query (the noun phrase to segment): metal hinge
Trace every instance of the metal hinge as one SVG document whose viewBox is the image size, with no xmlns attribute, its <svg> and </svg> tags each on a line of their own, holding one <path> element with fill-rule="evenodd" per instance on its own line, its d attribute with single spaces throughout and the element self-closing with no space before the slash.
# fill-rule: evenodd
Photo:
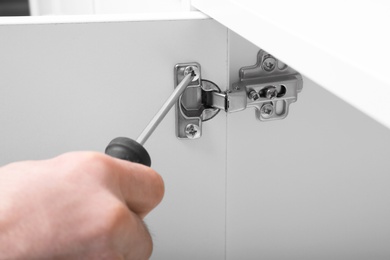
<svg viewBox="0 0 390 260">
<path fill-rule="evenodd" d="M 302 76 L 296 71 L 271 55 L 260 49 L 257 56 L 257 61 L 256 65 L 241 68 L 239 72 L 240 79 L 239 82 L 232 84 L 226 92 L 222 92 L 216 84 L 207 80 L 202 80 L 201 75 L 201 69 L 199 63 L 193 63 L 177 64 L 175 67 L 175 86 L 183 79 L 186 74 L 186 70 L 194 70 L 197 76 L 190 84 L 178 101 L 176 105 L 176 134 L 178 138 L 191 139 L 195 139 L 201 137 L 202 131 L 202 122 L 209 120 L 215 116 L 221 109 L 229 113 L 241 111 L 251 107 L 255 108 L 257 120 L 264 121 L 283 119 L 288 115 L 289 105 L 297 100 L 298 93 L 301 92 L 303 85 Z"/>
</svg>

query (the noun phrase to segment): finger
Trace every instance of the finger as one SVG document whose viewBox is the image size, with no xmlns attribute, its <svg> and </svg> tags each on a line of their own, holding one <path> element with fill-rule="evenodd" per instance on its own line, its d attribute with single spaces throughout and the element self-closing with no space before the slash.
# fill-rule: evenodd
<svg viewBox="0 0 390 260">
<path fill-rule="evenodd" d="M 74 172 L 76 176 L 70 175 L 79 180 L 84 177 L 88 182 L 95 181 L 99 181 L 104 185 L 108 185 L 109 189 L 125 202 L 129 209 L 140 217 L 143 218 L 155 207 L 161 202 L 164 192 L 164 184 L 160 175 L 152 169 L 143 165 L 111 157 L 102 153 L 90 152 L 72 152 L 60 156 L 48 161 L 54 165 L 63 164 L 63 168 L 68 169 L 64 172 Z M 80 175 L 81 168 L 84 174 Z"/>
<path fill-rule="evenodd" d="M 137 214 L 139 217 L 143 218 L 162 201 L 164 193 L 164 183 L 161 176 L 151 168 L 143 165 L 118 159 L 112 158 L 114 162 L 115 172 L 117 174 L 119 187 L 125 201 L 130 210 Z"/>
<path fill-rule="evenodd" d="M 153 243 L 149 232 L 147 228 L 139 216 L 125 207 L 125 206 L 117 208 L 119 210 L 114 210 L 109 214 L 113 214 L 115 222 L 113 236 L 113 244 L 115 248 L 115 252 L 119 253 L 122 259 L 147 259 L 151 256 L 153 247 Z"/>
</svg>

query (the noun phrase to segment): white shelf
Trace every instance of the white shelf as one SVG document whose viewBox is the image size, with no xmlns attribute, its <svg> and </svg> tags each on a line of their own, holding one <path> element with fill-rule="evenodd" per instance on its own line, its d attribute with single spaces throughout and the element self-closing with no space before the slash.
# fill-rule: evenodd
<svg viewBox="0 0 390 260">
<path fill-rule="evenodd" d="M 298 0 L 294 1 L 282 0 L 275 1 L 253 0 L 192 0 L 193 6 L 221 23 L 253 43 L 271 53 L 336 95 L 386 126 L 390 128 L 390 80 L 388 72 L 390 59 L 390 40 L 389 33 L 390 17 L 388 13 L 390 9 L 390 2 L 382 1 L 318 1 Z"/>
</svg>

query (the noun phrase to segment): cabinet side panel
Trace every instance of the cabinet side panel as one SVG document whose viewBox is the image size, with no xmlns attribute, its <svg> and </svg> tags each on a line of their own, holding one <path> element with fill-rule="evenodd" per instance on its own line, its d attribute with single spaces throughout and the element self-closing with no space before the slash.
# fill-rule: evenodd
<svg viewBox="0 0 390 260">
<path fill-rule="evenodd" d="M 76 150 L 88 150 L 103 151 L 110 140 L 118 136 L 136 138 L 172 92 L 174 64 L 182 62 L 197 62 L 201 64 L 204 78 L 212 80 L 220 86 L 227 86 L 226 44 L 227 30 L 213 20 L 188 20 L 181 21 L 125 22 L 70 24 L 16 25 L 0 25 L 0 58 L 1 83 L 0 90 L 0 120 L 1 124 L 0 147 L 0 165 L 19 160 L 50 158 L 64 152 Z M 225 251 L 225 167 L 226 116 L 222 113 L 209 122 L 205 122 L 203 138 L 195 141 L 180 141 L 175 138 L 174 111 L 170 111 L 145 145 L 152 158 L 152 166 L 165 178 L 166 192 L 164 200 L 146 219 L 154 240 L 153 259 L 223 259 Z"/>
</svg>

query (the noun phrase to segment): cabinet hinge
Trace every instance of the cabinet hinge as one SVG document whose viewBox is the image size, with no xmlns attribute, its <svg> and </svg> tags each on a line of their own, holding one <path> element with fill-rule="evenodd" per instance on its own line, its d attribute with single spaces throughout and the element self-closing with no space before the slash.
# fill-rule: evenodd
<svg viewBox="0 0 390 260">
<path fill-rule="evenodd" d="M 209 120 L 215 116 L 221 110 L 230 113 L 241 111 L 251 107 L 255 108 L 257 120 L 264 121 L 283 119 L 288 115 L 289 109 L 289 105 L 297 100 L 298 93 L 302 91 L 303 85 L 302 76 L 296 71 L 271 55 L 260 49 L 257 56 L 257 64 L 241 68 L 239 72 L 239 81 L 231 85 L 226 92 L 222 92 L 216 84 L 207 80 L 202 80 L 201 75 L 201 69 L 198 63 L 184 63 L 175 65 L 175 87 L 184 76 L 186 70 L 193 69 L 199 77 L 190 84 L 187 89 L 179 99 L 176 105 L 176 134 L 178 138 L 191 139 L 195 139 L 201 137 L 202 131 L 202 122 Z"/>
</svg>

